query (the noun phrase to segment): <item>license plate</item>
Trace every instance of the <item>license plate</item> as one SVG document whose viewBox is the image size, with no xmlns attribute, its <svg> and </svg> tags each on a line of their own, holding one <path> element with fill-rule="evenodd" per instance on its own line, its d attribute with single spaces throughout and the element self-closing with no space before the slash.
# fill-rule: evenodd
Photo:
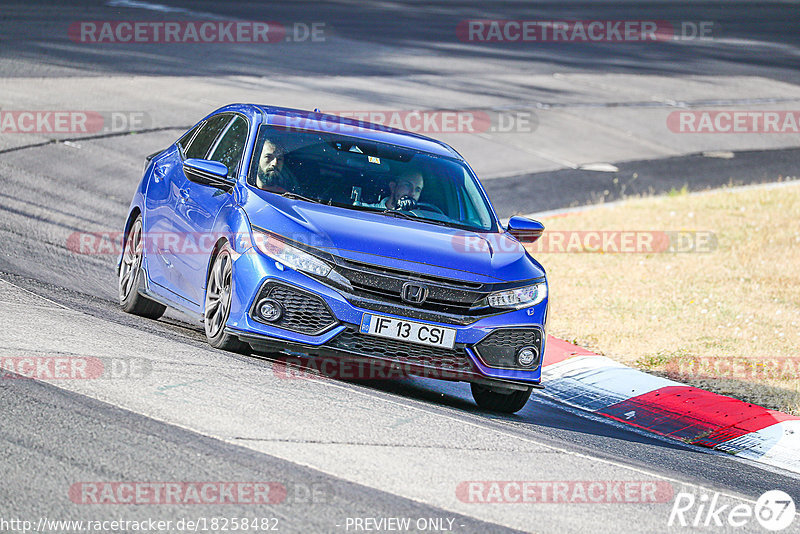
<svg viewBox="0 0 800 534">
<path fill-rule="evenodd" d="M 455 341 L 456 329 L 438 326 L 365 313 L 362 317 L 360 329 L 361 333 L 430 346 L 453 348 Z"/>
</svg>

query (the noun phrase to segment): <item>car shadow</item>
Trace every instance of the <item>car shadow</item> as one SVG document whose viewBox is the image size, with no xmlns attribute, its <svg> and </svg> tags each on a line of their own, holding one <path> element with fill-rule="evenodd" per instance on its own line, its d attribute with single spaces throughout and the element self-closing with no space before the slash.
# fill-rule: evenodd
<svg viewBox="0 0 800 534">
<path fill-rule="evenodd" d="M 438 407 L 448 407 L 502 426 L 524 432 L 536 432 L 543 435 L 563 437 L 565 433 L 573 438 L 574 444 L 585 442 L 588 435 L 612 443 L 620 441 L 676 450 L 702 452 L 698 447 L 645 432 L 601 416 L 571 407 L 543 395 L 536 389 L 525 407 L 514 415 L 487 411 L 477 406 L 472 397 L 469 383 L 418 377 L 397 377 L 378 379 L 352 378 L 353 374 L 335 377 L 331 370 L 342 370 L 341 366 L 331 367 L 320 365 L 321 361 L 332 361 L 298 354 L 254 353 L 253 357 L 267 360 L 276 366 L 275 374 L 282 377 L 330 380 L 366 388 L 374 392 L 416 400 Z M 576 416 L 580 418 L 580 425 L 576 427 Z"/>
</svg>

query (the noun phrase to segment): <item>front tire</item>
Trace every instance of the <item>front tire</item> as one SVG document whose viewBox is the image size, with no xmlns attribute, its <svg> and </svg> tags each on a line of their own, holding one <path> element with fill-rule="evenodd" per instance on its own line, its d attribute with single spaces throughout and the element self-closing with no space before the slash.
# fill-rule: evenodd
<svg viewBox="0 0 800 534">
<path fill-rule="evenodd" d="M 243 353 L 247 353 L 250 349 L 249 345 L 242 342 L 236 337 L 225 332 L 225 326 L 229 317 L 232 294 L 232 278 L 233 262 L 230 246 L 226 243 L 221 248 L 215 258 L 210 271 L 206 287 L 206 292 L 204 312 L 204 324 L 207 341 L 211 346 L 224 350 Z"/>
<path fill-rule="evenodd" d="M 475 383 L 471 383 L 471 389 L 473 397 L 479 407 L 486 410 L 491 411 L 512 414 L 517 412 L 523 408 L 529 399 L 533 389 L 529 387 L 525 390 L 509 390 L 498 388 L 493 388 Z"/>
<path fill-rule="evenodd" d="M 142 217 L 138 214 L 128 233 L 119 270 L 118 285 L 118 292 L 121 307 L 125 312 L 153 319 L 159 319 L 166 310 L 166 306 L 145 297 L 138 293 L 142 271 L 141 267 L 142 263 L 144 243 L 143 234 Z"/>
</svg>

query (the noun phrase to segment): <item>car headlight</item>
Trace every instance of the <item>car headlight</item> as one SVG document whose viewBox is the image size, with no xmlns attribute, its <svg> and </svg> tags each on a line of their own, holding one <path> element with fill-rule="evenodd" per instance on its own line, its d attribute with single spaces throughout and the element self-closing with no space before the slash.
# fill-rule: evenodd
<svg viewBox="0 0 800 534">
<path fill-rule="evenodd" d="M 547 286 L 546 282 L 541 282 L 536 284 L 513 289 L 500 291 L 490 294 L 487 298 L 489 305 L 493 307 L 518 309 L 540 303 L 547 297 Z"/>
<path fill-rule="evenodd" d="M 254 242 L 257 249 L 269 257 L 282 264 L 295 270 L 324 277 L 328 276 L 332 269 L 326 262 L 296 247 L 290 245 L 284 241 L 268 233 L 253 230 Z"/>
</svg>

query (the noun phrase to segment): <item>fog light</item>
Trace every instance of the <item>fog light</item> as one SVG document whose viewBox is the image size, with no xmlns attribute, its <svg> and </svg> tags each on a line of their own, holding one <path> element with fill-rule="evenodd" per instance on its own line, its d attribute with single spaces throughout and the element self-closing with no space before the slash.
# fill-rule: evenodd
<svg viewBox="0 0 800 534">
<path fill-rule="evenodd" d="M 257 304 L 258 313 L 263 320 L 271 322 L 277 321 L 282 315 L 283 310 L 280 304 L 274 300 L 270 299 L 263 299 Z"/>
<path fill-rule="evenodd" d="M 522 347 L 517 353 L 517 362 L 520 366 L 525 367 L 531 367 L 534 363 L 538 362 L 539 351 L 536 347 Z"/>
</svg>

